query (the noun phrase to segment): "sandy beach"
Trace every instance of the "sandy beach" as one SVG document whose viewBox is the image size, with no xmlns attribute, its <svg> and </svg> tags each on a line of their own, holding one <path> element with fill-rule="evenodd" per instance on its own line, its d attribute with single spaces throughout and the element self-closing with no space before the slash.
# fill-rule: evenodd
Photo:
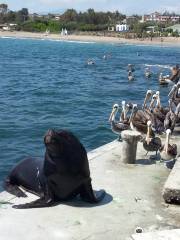
<svg viewBox="0 0 180 240">
<path fill-rule="evenodd" d="M 101 36 L 83 35 L 72 35 L 62 36 L 59 34 L 48 34 L 48 35 L 44 33 L 37 33 L 13 31 L 0 31 L 0 37 L 5 38 L 5 37 L 20 38 L 25 38 L 44 39 L 60 40 L 65 41 L 74 41 L 93 42 L 116 43 L 138 44 L 152 45 L 153 44 L 165 46 L 168 45 L 180 47 L 180 38 L 172 37 L 155 38 L 151 39 L 129 39 L 114 37 Z"/>
</svg>

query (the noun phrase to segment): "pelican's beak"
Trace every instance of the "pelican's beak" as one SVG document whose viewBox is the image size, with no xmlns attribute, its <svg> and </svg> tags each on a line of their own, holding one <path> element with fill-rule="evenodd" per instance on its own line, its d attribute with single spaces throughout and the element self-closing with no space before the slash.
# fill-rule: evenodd
<svg viewBox="0 0 180 240">
<path fill-rule="evenodd" d="M 146 141 L 149 146 L 150 140 L 150 138 L 148 137 L 146 137 Z"/>
<path fill-rule="evenodd" d="M 157 95 L 155 93 L 152 97 L 152 98 L 149 108 L 152 109 L 154 105 L 155 100 L 157 99 Z"/>
<path fill-rule="evenodd" d="M 149 146 L 151 140 L 150 137 L 150 133 L 151 123 L 149 120 L 147 123 L 147 130 L 146 141 Z"/>
<path fill-rule="evenodd" d="M 109 122 L 111 122 L 114 114 L 116 110 L 117 109 L 113 109 L 111 113 L 109 118 Z"/>
<path fill-rule="evenodd" d="M 180 103 L 179 103 L 176 108 L 175 113 L 177 117 L 180 111 Z"/>
<path fill-rule="evenodd" d="M 164 149 L 167 154 L 168 154 L 168 149 L 170 137 L 171 132 L 168 128 L 166 131 L 166 141 L 164 146 L 166 147 Z"/>
</svg>

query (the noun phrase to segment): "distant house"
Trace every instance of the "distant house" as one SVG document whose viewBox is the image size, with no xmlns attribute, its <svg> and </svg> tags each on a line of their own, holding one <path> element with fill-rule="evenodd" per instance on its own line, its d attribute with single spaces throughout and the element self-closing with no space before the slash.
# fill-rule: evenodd
<svg viewBox="0 0 180 240">
<path fill-rule="evenodd" d="M 17 25 L 17 24 L 12 23 L 6 24 L 8 23 L 4 24 L 0 24 L 0 30 L 7 31 L 15 30 L 15 29 Z"/>
<path fill-rule="evenodd" d="M 148 15 L 144 15 L 142 16 L 142 20 L 139 22 L 145 22 L 149 21 L 156 22 L 179 22 L 180 20 L 180 16 L 178 15 L 163 15 L 158 12 L 153 12 L 155 13 L 152 13 Z"/>
<path fill-rule="evenodd" d="M 54 20 L 59 21 L 61 17 L 59 16 L 61 15 L 55 15 L 54 18 Z"/>
<path fill-rule="evenodd" d="M 149 33 L 154 33 L 155 31 L 156 26 L 149 26 L 147 27 L 146 28 L 146 32 Z"/>
<path fill-rule="evenodd" d="M 172 29 L 174 33 L 175 32 L 178 32 L 180 35 L 180 24 L 175 24 L 175 25 L 165 28 L 165 30 Z"/>
<path fill-rule="evenodd" d="M 3 30 L 3 28 L 7 26 L 6 24 L 0 24 L 0 29 Z"/>
<path fill-rule="evenodd" d="M 129 31 L 129 25 L 125 24 L 116 24 L 115 28 L 116 32 L 125 32 Z"/>
</svg>

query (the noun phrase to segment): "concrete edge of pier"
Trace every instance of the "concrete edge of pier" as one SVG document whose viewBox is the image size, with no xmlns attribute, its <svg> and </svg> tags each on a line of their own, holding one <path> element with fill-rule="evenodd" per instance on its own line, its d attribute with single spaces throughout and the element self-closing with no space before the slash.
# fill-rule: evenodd
<svg viewBox="0 0 180 240">
<path fill-rule="evenodd" d="M 176 203 L 180 204 L 180 170 L 180 159 L 179 157 L 176 161 L 174 166 L 170 173 L 170 174 L 166 182 L 165 183 L 162 194 L 164 199 L 167 203 Z"/>
</svg>

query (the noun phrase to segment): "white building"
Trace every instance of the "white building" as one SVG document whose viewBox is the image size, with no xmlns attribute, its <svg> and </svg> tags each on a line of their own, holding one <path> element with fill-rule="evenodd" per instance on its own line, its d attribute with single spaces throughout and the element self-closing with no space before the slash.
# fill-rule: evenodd
<svg viewBox="0 0 180 240">
<path fill-rule="evenodd" d="M 116 27 L 116 32 L 124 32 L 129 31 L 129 25 L 125 24 L 117 24 Z"/>
</svg>

